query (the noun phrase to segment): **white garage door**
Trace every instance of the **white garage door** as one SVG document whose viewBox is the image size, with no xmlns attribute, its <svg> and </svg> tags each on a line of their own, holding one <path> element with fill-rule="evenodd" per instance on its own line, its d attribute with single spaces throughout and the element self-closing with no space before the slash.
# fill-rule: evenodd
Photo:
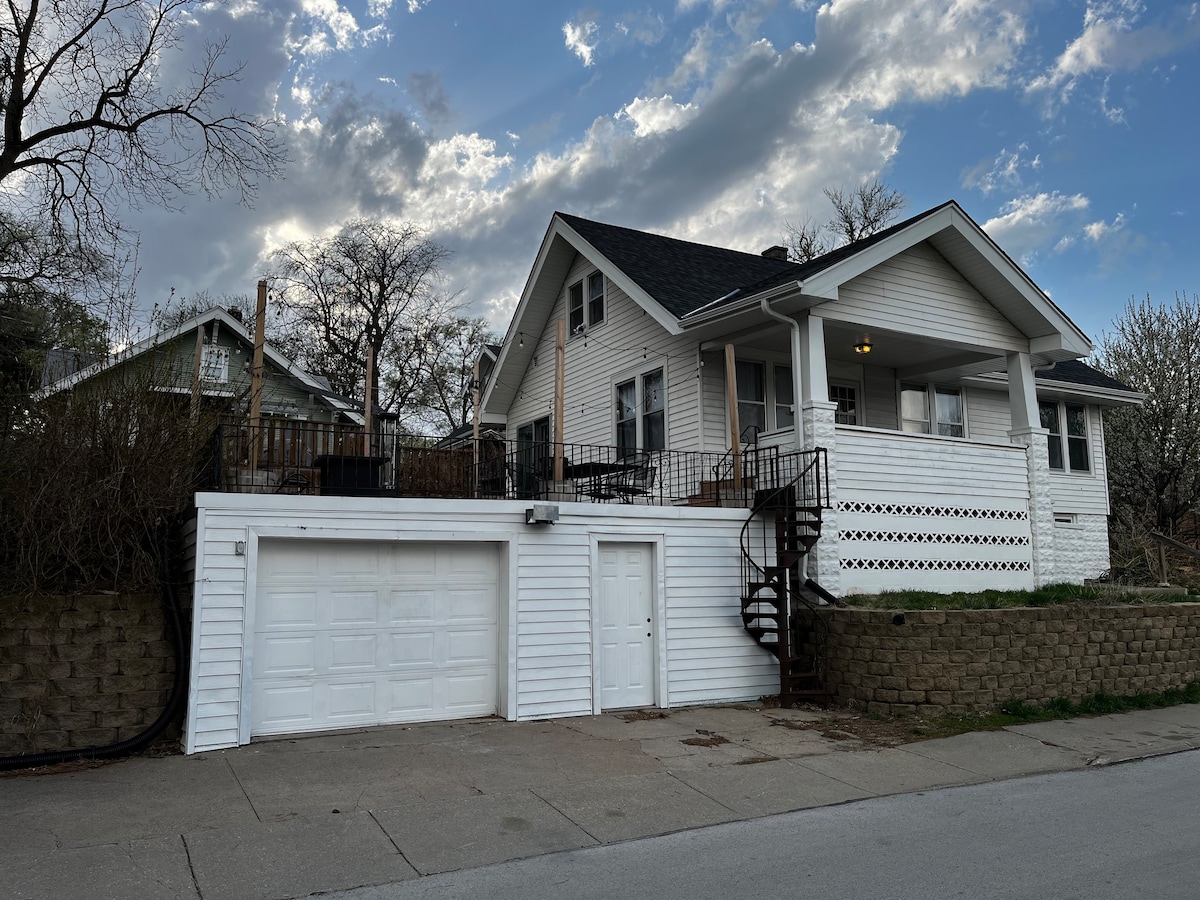
<svg viewBox="0 0 1200 900">
<path fill-rule="evenodd" d="M 252 680 L 251 734 L 280 734 L 372 724 L 432 721 L 496 713 L 499 593 L 499 552 L 496 545 L 455 543 L 263 540 L 259 547 L 251 667 Z"/>
</svg>

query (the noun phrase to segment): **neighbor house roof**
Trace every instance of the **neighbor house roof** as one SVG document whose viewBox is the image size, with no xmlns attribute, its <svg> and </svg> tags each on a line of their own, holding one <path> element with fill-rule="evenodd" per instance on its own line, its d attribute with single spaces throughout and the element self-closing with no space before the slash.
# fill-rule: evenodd
<svg viewBox="0 0 1200 900">
<path fill-rule="evenodd" d="M 253 339 L 247 334 L 245 324 L 221 307 L 213 307 L 181 323 L 175 327 L 156 334 L 114 355 L 79 369 L 43 388 L 41 394 L 47 396 L 73 388 L 77 385 L 125 363 L 157 347 L 161 347 L 186 335 L 193 334 L 197 328 L 215 321 L 249 348 L 253 348 Z M 263 345 L 264 357 L 276 371 L 272 376 L 323 399 L 330 407 L 361 422 L 363 404 L 332 391 L 326 379 L 310 374 L 267 343 Z"/>
</svg>

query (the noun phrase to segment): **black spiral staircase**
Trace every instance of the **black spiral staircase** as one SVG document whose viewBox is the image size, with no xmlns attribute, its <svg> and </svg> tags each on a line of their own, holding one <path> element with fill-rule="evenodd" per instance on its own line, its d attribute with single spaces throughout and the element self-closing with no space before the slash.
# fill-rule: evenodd
<svg viewBox="0 0 1200 900">
<path fill-rule="evenodd" d="M 757 465 L 756 482 L 768 486 L 756 488 L 750 514 L 741 532 L 742 578 L 741 616 L 747 632 L 775 656 L 779 663 L 781 707 L 790 707 L 801 702 L 826 702 L 831 698 L 827 686 L 827 649 L 828 625 L 819 610 L 822 601 L 840 603 L 807 575 L 808 555 L 819 539 L 828 490 L 824 448 L 799 453 L 775 454 L 769 462 Z"/>
</svg>

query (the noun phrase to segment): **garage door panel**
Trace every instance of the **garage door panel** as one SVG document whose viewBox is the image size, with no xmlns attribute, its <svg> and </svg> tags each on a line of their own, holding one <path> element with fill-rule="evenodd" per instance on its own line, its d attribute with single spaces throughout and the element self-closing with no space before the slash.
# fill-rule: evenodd
<svg viewBox="0 0 1200 900">
<path fill-rule="evenodd" d="M 282 730 L 302 730 L 314 721 L 315 686 L 311 684 L 288 684 L 282 685 L 266 682 L 256 687 L 252 698 L 257 709 L 264 711 L 261 724 L 267 728 L 266 733 Z"/>
<path fill-rule="evenodd" d="M 374 634 L 335 634 L 328 637 L 329 649 L 329 659 L 328 672 L 335 674 L 350 669 L 374 669 L 378 667 L 378 636 Z"/>
<path fill-rule="evenodd" d="M 446 708 L 466 715 L 483 714 L 484 707 L 488 705 L 487 695 L 489 691 L 489 673 L 482 670 L 474 673 L 468 672 L 445 676 L 446 694 Z"/>
<path fill-rule="evenodd" d="M 467 590 L 447 590 L 446 595 L 446 621 L 451 624 L 468 623 L 494 623 L 496 614 L 496 608 L 494 598 L 494 588 L 480 587 Z"/>
<path fill-rule="evenodd" d="M 332 721 L 341 721 L 352 719 L 359 722 L 370 719 L 374 714 L 376 707 L 376 683 L 374 679 L 354 682 L 335 682 L 324 686 L 327 694 L 328 718 Z"/>
<path fill-rule="evenodd" d="M 496 649 L 495 632 L 490 629 L 467 630 L 457 629 L 446 634 L 446 651 L 442 665 L 450 667 L 465 665 L 487 665 L 495 663 Z"/>
<path fill-rule="evenodd" d="M 386 621 L 392 624 L 401 624 L 408 625 L 434 622 L 437 603 L 435 589 L 423 589 L 421 590 L 393 590 L 388 599 Z"/>
<path fill-rule="evenodd" d="M 430 668 L 436 664 L 434 634 L 430 631 L 422 632 L 396 632 L 389 635 L 391 647 L 390 664 L 393 668 L 410 667 Z"/>
<path fill-rule="evenodd" d="M 265 636 L 259 635 L 255 642 L 255 675 L 270 678 L 285 676 L 304 676 L 316 674 L 317 669 L 317 648 L 318 638 L 314 635 L 292 636 L 275 635 Z"/>
<path fill-rule="evenodd" d="M 262 540 L 256 601 L 251 723 L 251 734 L 277 734 L 361 725 L 440 720 L 495 713 L 497 705 L 499 594 L 499 556 L 493 544 L 459 544 Z M 290 562 L 302 563 L 318 573 L 298 591 Z"/>
<path fill-rule="evenodd" d="M 376 624 L 378 620 L 378 597 L 375 591 L 348 592 L 335 591 L 330 593 L 329 610 L 329 625 L 351 625 Z"/>
<path fill-rule="evenodd" d="M 351 580 L 358 579 L 375 580 L 381 575 L 380 554 L 382 548 L 377 544 L 354 541 L 337 542 L 337 546 L 326 545 L 319 552 L 320 563 L 318 570 L 323 577 L 330 577 L 340 580 Z"/>
<path fill-rule="evenodd" d="M 317 596 L 315 592 L 269 591 L 263 593 L 258 599 L 256 617 L 256 626 L 259 631 L 274 628 L 317 627 Z"/>
</svg>

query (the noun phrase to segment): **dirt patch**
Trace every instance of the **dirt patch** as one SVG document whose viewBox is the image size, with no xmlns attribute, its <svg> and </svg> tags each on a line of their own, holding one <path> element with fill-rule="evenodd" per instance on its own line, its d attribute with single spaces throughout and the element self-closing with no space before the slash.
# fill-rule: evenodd
<svg viewBox="0 0 1200 900">
<path fill-rule="evenodd" d="M 698 729 L 697 733 L 700 737 L 681 739 L 681 743 L 691 746 L 712 747 L 730 743 L 728 739 L 717 733 Z"/>
<path fill-rule="evenodd" d="M 628 723 L 669 718 L 669 714 L 658 710 L 635 710 L 621 715 L 622 720 Z"/>
</svg>

